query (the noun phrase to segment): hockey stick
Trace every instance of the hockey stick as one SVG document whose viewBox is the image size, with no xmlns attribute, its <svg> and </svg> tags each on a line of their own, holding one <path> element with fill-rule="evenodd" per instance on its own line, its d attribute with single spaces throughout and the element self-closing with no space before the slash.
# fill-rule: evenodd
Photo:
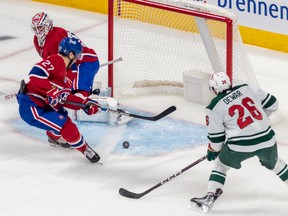
<svg viewBox="0 0 288 216">
<path fill-rule="evenodd" d="M 100 65 L 100 67 L 106 66 L 112 64 L 116 63 L 117 62 L 124 60 L 122 59 L 124 58 L 120 57 L 119 58 L 109 61 Z"/>
<path fill-rule="evenodd" d="M 163 111 L 157 115 L 153 116 L 146 116 L 135 114 L 130 113 L 119 109 L 115 110 L 107 108 L 101 107 L 101 110 L 106 112 L 115 113 L 113 114 L 118 114 L 129 117 L 133 117 L 135 118 L 147 120 L 152 121 L 156 121 L 168 115 L 176 110 L 176 107 L 174 106 L 170 106 L 170 107 Z M 87 105 L 80 103 L 75 102 L 66 100 L 62 100 L 61 102 L 67 104 L 78 106 L 82 108 L 86 108 L 87 106 Z"/>
<path fill-rule="evenodd" d="M 5 95 L 4 93 L 0 92 L 0 97 L 1 95 L 0 99 L 1 101 L 6 100 L 12 99 L 17 97 L 17 93 L 13 93 L 7 94 Z M 18 92 L 20 92 L 24 91 L 25 86 L 25 82 L 23 78 L 20 82 L 20 88 Z"/>
<path fill-rule="evenodd" d="M 15 98 L 16 98 L 16 93 L 4 94 L 6 93 L 0 92 L 0 100 L 3 101 L 9 100 Z"/>
<path fill-rule="evenodd" d="M 4 94 L 6 93 L 0 92 L 0 101 L 4 101 L 16 98 L 16 94 L 17 94 L 16 92 L 12 93 Z M 100 67 L 109 66 L 107 65 L 113 64 L 120 61 L 123 61 L 123 59 L 124 58 L 120 57 L 119 58 L 109 61 L 100 65 Z"/>
<path fill-rule="evenodd" d="M 120 188 L 119 190 L 119 194 L 125 197 L 134 199 L 138 199 L 144 196 L 152 191 L 168 182 L 194 166 L 201 162 L 207 158 L 207 155 L 204 156 L 192 163 L 181 170 L 174 174 L 162 181 L 152 187 L 141 193 L 135 193 L 127 190 L 123 188 Z"/>
</svg>

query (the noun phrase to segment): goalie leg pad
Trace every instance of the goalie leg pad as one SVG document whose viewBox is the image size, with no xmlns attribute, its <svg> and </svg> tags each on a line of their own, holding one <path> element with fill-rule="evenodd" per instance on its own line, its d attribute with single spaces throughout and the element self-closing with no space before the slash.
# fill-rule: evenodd
<svg viewBox="0 0 288 216">
<path fill-rule="evenodd" d="M 93 115 L 88 115 L 82 110 L 78 110 L 73 113 L 73 119 L 75 119 L 77 121 L 89 122 L 106 123 L 109 121 L 108 118 L 109 114 L 105 112 L 101 112 Z M 99 95 L 90 95 L 89 98 L 90 99 L 97 101 L 100 105 L 102 107 L 107 107 L 107 98 L 98 96 Z"/>
<path fill-rule="evenodd" d="M 122 125 L 127 123 L 134 118 L 127 116 L 119 114 L 109 113 L 109 124 L 112 125 Z"/>
<path fill-rule="evenodd" d="M 84 111 L 80 110 L 73 112 L 73 119 L 77 120 L 78 121 L 92 122 L 103 123 L 107 123 L 112 126 L 125 124 L 130 121 L 133 117 L 129 117 L 119 114 L 117 114 L 109 112 L 101 112 L 97 114 L 88 116 Z M 90 95 L 89 98 L 96 101 L 100 104 L 101 107 L 110 109 L 115 110 L 117 110 L 118 106 L 118 102 L 116 99 L 109 97 L 103 97 L 96 95 Z"/>
<path fill-rule="evenodd" d="M 109 113 L 108 120 L 110 125 L 121 125 L 125 124 L 134 118 L 130 117 L 124 115 L 112 113 Z M 107 102 L 109 109 L 117 110 L 118 106 L 118 101 L 116 99 L 112 98 L 107 98 Z"/>
</svg>

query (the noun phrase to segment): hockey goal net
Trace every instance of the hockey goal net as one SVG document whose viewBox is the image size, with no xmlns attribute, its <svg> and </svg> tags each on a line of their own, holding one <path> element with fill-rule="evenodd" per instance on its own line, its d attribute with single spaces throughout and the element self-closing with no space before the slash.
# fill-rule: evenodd
<svg viewBox="0 0 288 216">
<path fill-rule="evenodd" d="M 233 84 L 247 83 L 258 86 L 255 76 L 247 55 L 244 49 L 237 25 L 237 20 L 234 14 L 222 8 L 199 2 L 195 2 L 190 0 L 171 0 L 167 1 L 161 0 L 109 0 L 109 14 L 108 19 L 109 33 L 108 38 L 109 42 L 108 60 L 121 56 L 124 61 L 108 67 L 108 86 L 112 87 L 114 97 L 118 97 L 127 93 L 135 92 L 136 89 L 149 89 L 154 92 L 155 87 L 173 88 L 173 87 L 183 92 L 183 71 L 194 70 L 209 74 L 220 71 L 225 71 L 232 79 Z"/>
</svg>

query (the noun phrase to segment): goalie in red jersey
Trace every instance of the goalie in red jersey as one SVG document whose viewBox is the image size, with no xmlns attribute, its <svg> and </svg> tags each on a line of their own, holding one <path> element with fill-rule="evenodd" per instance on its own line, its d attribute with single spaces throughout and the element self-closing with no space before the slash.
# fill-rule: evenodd
<svg viewBox="0 0 288 216">
<path fill-rule="evenodd" d="M 53 139 L 60 142 L 59 139 L 63 138 L 66 144 L 84 154 L 90 162 L 95 163 L 99 161 L 100 157 L 87 143 L 79 131 L 77 127 L 72 121 L 68 115 L 66 108 L 77 110 L 80 107 L 64 104 L 62 100 L 66 100 L 87 105 L 83 109 L 88 115 L 97 114 L 101 110 L 96 102 L 87 98 L 84 99 L 71 92 L 71 80 L 66 77 L 67 71 L 74 64 L 77 59 L 81 58 L 82 50 L 82 46 L 78 39 L 66 37 L 60 42 L 58 54 L 53 54 L 34 65 L 34 66 L 29 73 L 29 82 L 25 85 L 21 85 L 20 91 L 17 95 L 17 99 L 19 106 L 19 113 L 22 119 L 27 123 L 32 126 L 45 130 L 49 138 Z"/>
<path fill-rule="evenodd" d="M 66 37 L 79 39 L 83 48 L 82 57 L 76 60 L 75 64 L 71 65 L 71 70 L 69 70 L 67 75 L 72 81 L 72 90 L 80 96 L 85 97 L 89 96 L 92 92 L 93 85 L 93 81 L 95 76 L 99 70 L 99 62 L 98 57 L 96 53 L 93 49 L 88 47 L 74 34 L 60 27 L 53 26 L 53 21 L 49 17 L 47 13 L 43 12 L 40 12 L 33 16 L 32 21 L 31 28 L 34 33 L 34 37 L 33 42 L 36 50 L 42 59 L 46 58 L 53 54 L 57 54 L 59 45 L 61 40 Z"/>
</svg>

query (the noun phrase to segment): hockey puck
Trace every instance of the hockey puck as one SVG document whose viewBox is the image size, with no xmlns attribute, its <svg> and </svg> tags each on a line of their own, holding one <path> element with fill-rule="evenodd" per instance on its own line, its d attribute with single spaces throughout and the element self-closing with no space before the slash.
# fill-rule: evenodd
<svg viewBox="0 0 288 216">
<path fill-rule="evenodd" d="M 129 148 L 130 144 L 128 141 L 124 141 L 122 145 L 124 146 L 122 147 L 126 149 Z"/>
</svg>

